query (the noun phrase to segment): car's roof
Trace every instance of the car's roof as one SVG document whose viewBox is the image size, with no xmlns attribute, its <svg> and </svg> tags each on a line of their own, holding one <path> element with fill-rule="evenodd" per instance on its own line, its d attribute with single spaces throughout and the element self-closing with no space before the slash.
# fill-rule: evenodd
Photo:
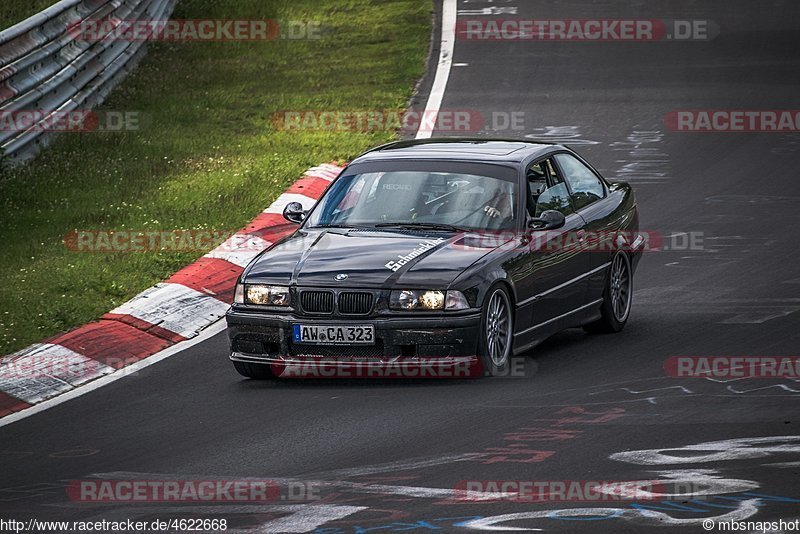
<svg viewBox="0 0 800 534">
<path fill-rule="evenodd" d="M 356 158 L 352 163 L 358 163 L 404 159 L 416 159 L 449 160 L 494 163 L 503 162 L 519 162 L 530 156 L 536 156 L 561 146 L 543 143 L 521 140 L 464 138 L 453 137 L 393 142 L 373 149 Z"/>
</svg>

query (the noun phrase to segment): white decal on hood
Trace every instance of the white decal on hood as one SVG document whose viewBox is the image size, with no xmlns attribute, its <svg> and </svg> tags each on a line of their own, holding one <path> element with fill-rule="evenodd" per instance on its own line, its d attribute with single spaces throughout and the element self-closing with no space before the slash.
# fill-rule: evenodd
<svg viewBox="0 0 800 534">
<path fill-rule="evenodd" d="M 406 255 L 398 255 L 399 260 L 392 260 L 385 264 L 385 267 L 393 271 L 398 271 L 401 267 L 420 255 L 433 248 L 445 240 L 444 236 L 434 239 L 428 239 L 421 243 L 409 253 Z"/>
</svg>

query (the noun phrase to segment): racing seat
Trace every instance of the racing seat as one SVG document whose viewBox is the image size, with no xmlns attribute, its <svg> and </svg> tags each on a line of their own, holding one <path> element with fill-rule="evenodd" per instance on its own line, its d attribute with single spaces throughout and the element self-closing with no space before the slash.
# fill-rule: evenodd
<svg viewBox="0 0 800 534">
<path fill-rule="evenodd" d="M 378 186 L 380 193 L 376 196 L 380 198 L 383 220 L 391 222 L 409 222 L 419 206 L 424 205 L 422 194 L 419 186 L 424 183 L 428 173 L 422 172 L 415 172 L 401 171 L 388 173 L 381 177 Z"/>
</svg>

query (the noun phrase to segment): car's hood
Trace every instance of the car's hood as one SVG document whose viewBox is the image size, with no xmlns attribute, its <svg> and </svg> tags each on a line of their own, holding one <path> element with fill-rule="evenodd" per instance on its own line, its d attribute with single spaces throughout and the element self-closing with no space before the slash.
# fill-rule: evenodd
<svg viewBox="0 0 800 534">
<path fill-rule="evenodd" d="M 445 288 L 470 265 L 495 248 L 499 240 L 492 238 L 488 240 L 469 235 L 441 232 L 428 233 L 339 229 L 335 230 L 301 230 L 271 248 L 250 265 L 245 275 L 246 281 L 250 283 L 296 284 L 302 286 L 335 286 L 369 288 L 404 286 L 414 288 Z"/>
</svg>

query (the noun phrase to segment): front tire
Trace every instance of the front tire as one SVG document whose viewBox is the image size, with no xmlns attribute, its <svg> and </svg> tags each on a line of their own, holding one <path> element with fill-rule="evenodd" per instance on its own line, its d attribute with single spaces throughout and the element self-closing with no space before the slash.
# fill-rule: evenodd
<svg viewBox="0 0 800 534">
<path fill-rule="evenodd" d="M 510 298 L 506 289 L 500 285 L 492 287 L 487 294 L 482 310 L 480 336 L 478 347 L 478 355 L 481 361 L 486 375 L 491 376 L 503 375 L 508 372 L 512 350 L 513 338 L 513 317 Z"/>
<path fill-rule="evenodd" d="M 604 290 L 600 319 L 583 327 L 586 332 L 595 334 L 620 332 L 625 326 L 630 315 L 633 290 L 633 273 L 629 255 L 619 250 L 613 258 Z"/>
<path fill-rule="evenodd" d="M 233 364 L 237 372 L 241 375 L 248 378 L 260 380 L 272 378 L 273 376 L 269 365 L 237 361 L 233 361 Z"/>
</svg>

